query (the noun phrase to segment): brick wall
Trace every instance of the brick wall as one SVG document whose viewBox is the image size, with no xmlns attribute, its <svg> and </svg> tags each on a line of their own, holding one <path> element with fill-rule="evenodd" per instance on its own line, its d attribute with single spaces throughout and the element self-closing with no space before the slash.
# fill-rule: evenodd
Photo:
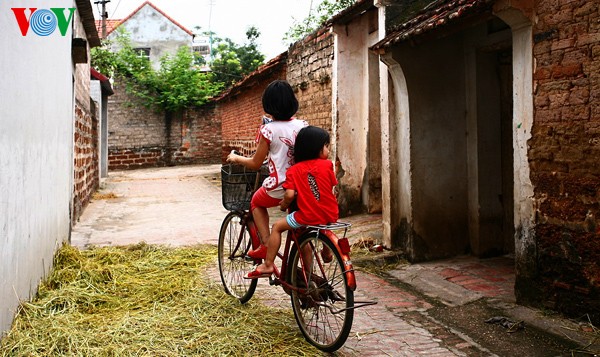
<svg viewBox="0 0 600 357">
<path fill-rule="evenodd" d="M 300 105 L 298 117 L 306 120 L 312 125 L 318 126 L 331 131 L 332 127 L 332 69 L 334 53 L 333 37 L 328 28 L 323 28 L 295 44 L 289 49 L 287 79 L 295 90 Z"/>
<path fill-rule="evenodd" d="M 546 300 L 549 307 L 579 316 L 584 313 L 590 313 L 596 322 L 600 321 L 600 110 L 600 6 L 598 2 L 585 0 L 565 1 L 541 0 L 537 6 L 537 16 L 539 20 L 534 26 L 534 59 L 536 65 L 534 75 L 534 123 L 529 155 L 538 213 L 536 232 L 538 247 L 539 287 L 545 296 L 530 298 Z"/>
<path fill-rule="evenodd" d="M 220 162 L 222 146 L 221 121 L 217 114 L 215 105 L 212 103 L 199 108 L 192 108 L 185 111 L 180 119 L 173 122 L 171 130 L 171 143 L 174 149 L 173 158 L 174 163 L 181 164 L 211 164 Z"/>
<path fill-rule="evenodd" d="M 179 113 L 174 113 L 169 117 L 163 112 L 157 112 L 143 106 L 137 98 L 126 93 L 125 86 L 122 80 L 117 80 L 113 87 L 115 94 L 109 98 L 108 111 L 108 123 L 109 170 L 164 166 L 176 164 L 190 164 L 213 163 L 219 162 L 221 149 L 221 131 L 220 118 L 215 115 L 214 105 L 208 105 L 201 108 L 191 108 Z"/>
<path fill-rule="evenodd" d="M 262 95 L 264 90 L 268 84 L 277 79 L 285 79 L 286 73 L 285 57 L 274 59 L 272 63 L 267 65 L 250 76 L 241 86 L 232 88 L 230 91 L 217 100 L 217 116 L 221 119 L 222 127 L 222 161 L 224 162 L 227 155 L 232 149 L 239 151 L 246 156 L 252 155 L 256 148 L 255 140 L 257 136 L 258 129 L 262 122 L 262 116 L 265 114 L 262 105 Z"/>
<path fill-rule="evenodd" d="M 99 150 L 99 123 L 97 119 L 97 111 L 94 103 L 88 100 L 87 106 L 84 106 L 80 101 L 76 100 L 74 118 L 74 176 L 73 209 L 72 222 L 76 222 L 83 210 L 89 201 L 93 193 L 99 185 L 99 160 L 98 156 Z"/>
</svg>

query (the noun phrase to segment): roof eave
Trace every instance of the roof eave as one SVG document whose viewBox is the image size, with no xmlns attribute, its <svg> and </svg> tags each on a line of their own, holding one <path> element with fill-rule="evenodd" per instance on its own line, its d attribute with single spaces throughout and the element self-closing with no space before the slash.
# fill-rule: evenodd
<svg viewBox="0 0 600 357">
<path fill-rule="evenodd" d="M 86 0 L 75 0 L 76 6 L 86 33 L 86 38 L 89 44 L 90 48 L 97 47 L 101 45 L 100 39 L 96 27 L 91 2 Z"/>
</svg>

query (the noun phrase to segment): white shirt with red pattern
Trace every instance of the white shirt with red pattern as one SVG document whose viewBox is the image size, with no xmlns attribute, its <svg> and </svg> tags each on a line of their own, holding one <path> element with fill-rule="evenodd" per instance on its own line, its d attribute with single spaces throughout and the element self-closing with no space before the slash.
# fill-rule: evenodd
<svg viewBox="0 0 600 357">
<path fill-rule="evenodd" d="M 286 172 L 294 163 L 294 159 L 293 150 L 296 136 L 301 129 L 309 124 L 305 121 L 294 118 L 284 121 L 276 120 L 261 126 L 258 134 L 257 143 L 261 136 L 266 140 L 269 145 L 268 167 L 269 167 L 270 176 L 262 183 L 270 197 L 282 199 L 285 191 L 282 186 L 286 178 Z"/>
</svg>

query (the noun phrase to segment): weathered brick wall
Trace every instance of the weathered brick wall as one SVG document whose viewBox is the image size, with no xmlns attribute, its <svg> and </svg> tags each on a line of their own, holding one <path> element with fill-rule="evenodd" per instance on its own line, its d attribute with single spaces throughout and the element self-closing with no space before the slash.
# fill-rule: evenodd
<svg viewBox="0 0 600 357">
<path fill-rule="evenodd" d="M 164 166 L 178 164 L 219 163 L 221 150 L 221 131 L 220 118 L 215 115 L 215 109 L 213 105 L 208 105 L 201 108 L 190 108 L 181 113 L 175 113 L 169 118 L 162 112 L 157 112 L 143 106 L 137 98 L 126 93 L 125 86 L 121 80 L 117 80 L 113 87 L 115 94 L 109 98 L 108 111 L 108 122 L 109 170 Z"/>
<path fill-rule="evenodd" d="M 192 108 L 185 110 L 182 117 L 178 120 L 173 121 L 171 131 L 171 144 L 174 149 L 173 158 L 174 163 L 181 164 L 211 164 L 220 162 L 222 146 L 221 123 L 220 117 L 216 116 L 216 106 L 212 103 L 199 108 Z"/>
<path fill-rule="evenodd" d="M 98 145 L 99 141 L 99 123 L 97 119 L 97 111 L 93 102 L 87 101 L 87 108 L 80 101 L 76 100 L 74 115 L 74 176 L 73 209 L 72 222 L 76 222 L 83 210 L 89 201 L 93 193 L 99 185 L 99 159 L 98 157 L 99 149 Z"/>
<path fill-rule="evenodd" d="M 300 106 L 297 117 L 307 120 L 312 125 L 318 126 L 330 131 L 332 130 L 332 68 L 334 56 L 333 35 L 328 28 L 323 28 L 304 39 L 296 43 L 289 49 L 288 60 L 288 71 L 287 80 L 295 90 Z"/>
<path fill-rule="evenodd" d="M 256 148 L 255 140 L 257 136 L 258 129 L 262 123 L 262 116 L 265 114 L 262 105 L 262 95 L 264 90 L 271 81 L 278 79 L 285 79 L 286 74 L 285 57 L 282 57 L 280 63 L 277 63 L 252 75 L 241 87 L 235 87 L 228 93 L 222 96 L 217 102 L 217 116 L 221 119 L 222 127 L 222 152 L 221 157 L 223 163 L 230 151 L 234 149 L 240 152 L 246 156 L 252 155 Z"/>
<path fill-rule="evenodd" d="M 538 213 L 536 232 L 538 248 L 539 286 L 545 295 L 529 298 L 546 301 L 553 308 L 578 316 L 588 312 L 596 322 L 600 321 L 600 119 L 600 2 L 584 0 L 564 1 L 540 0 L 537 6 L 537 16 L 539 20 L 534 26 L 534 57 L 536 65 L 534 75 L 534 122 L 529 155 Z"/>
</svg>

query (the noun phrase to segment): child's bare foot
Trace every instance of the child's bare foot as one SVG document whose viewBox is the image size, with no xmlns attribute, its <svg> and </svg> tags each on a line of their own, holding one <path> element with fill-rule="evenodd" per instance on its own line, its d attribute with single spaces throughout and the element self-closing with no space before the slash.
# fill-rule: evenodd
<svg viewBox="0 0 600 357">
<path fill-rule="evenodd" d="M 267 267 L 264 263 L 256 267 L 254 271 L 248 273 L 244 278 L 247 279 L 252 279 L 267 278 L 271 276 L 273 272 L 273 267 Z"/>
</svg>

